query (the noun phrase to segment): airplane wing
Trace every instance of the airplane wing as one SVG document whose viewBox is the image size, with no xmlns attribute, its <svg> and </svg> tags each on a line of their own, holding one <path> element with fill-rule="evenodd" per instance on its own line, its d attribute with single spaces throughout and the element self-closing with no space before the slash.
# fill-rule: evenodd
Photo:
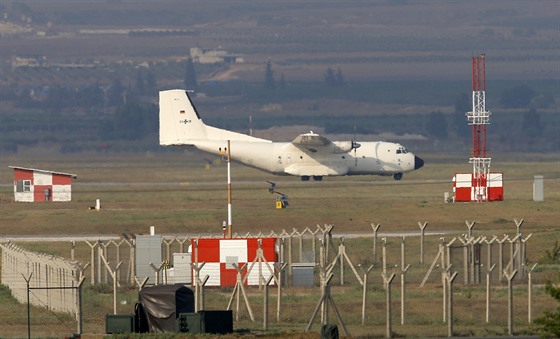
<svg viewBox="0 0 560 339">
<path fill-rule="evenodd" d="M 311 132 L 309 133 L 301 134 L 292 141 L 293 145 L 303 150 L 311 153 L 328 154 L 335 154 L 346 153 L 353 149 L 353 145 L 352 142 L 338 142 L 334 143 L 330 140 L 316 133 Z"/>
</svg>

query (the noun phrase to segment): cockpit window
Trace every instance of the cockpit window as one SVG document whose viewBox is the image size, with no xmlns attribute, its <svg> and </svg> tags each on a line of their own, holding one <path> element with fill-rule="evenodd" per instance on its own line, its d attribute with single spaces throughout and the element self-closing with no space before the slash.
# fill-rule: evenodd
<svg viewBox="0 0 560 339">
<path fill-rule="evenodd" d="M 398 154 L 406 154 L 409 152 L 405 149 L 407 148 L 405 148 L 401 146 L 401 147 L 398 148 L 396 152 Z"/>
</svg>

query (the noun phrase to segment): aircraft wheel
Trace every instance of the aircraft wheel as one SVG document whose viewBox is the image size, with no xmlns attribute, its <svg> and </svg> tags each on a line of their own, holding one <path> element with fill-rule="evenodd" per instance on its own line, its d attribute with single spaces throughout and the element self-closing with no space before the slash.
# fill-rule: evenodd
<svg viewBox="0 0 560 339">
<path fill-rule="evenodd" d="M 301 181 L 309 181 L 310 177 L 311 176 L 301 176 Z"/>
<path fill-rule="evenodd" d="M 397 180 L 401 180 L 403 176 L 403 173 L 395 173 L 394 175 L 394 179 Z"/>
<path fill-rule="evenodd" d="M 323 177 L 324 176 L 313 176 L 313 179 L 316 181 L 322 181 Z"/>
</svg>

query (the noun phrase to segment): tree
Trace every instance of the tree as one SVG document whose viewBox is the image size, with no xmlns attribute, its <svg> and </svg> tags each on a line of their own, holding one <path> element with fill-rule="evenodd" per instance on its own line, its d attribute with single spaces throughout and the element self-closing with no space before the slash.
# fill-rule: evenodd
<svg viewBox="0 0 560 339">
<path fill-rule="evenodd" d="M 136 81 L 136 93 L 140 96 L 144 95 L 145 89 L 145 87 L 143 75 L 141 71 L 139 69 L 138 71 Z"/>
<path fill-rule="evenodd" d="M 274 89 L 276 86 L 274 78 L 274 76 L 270 59 L 268 59 L 266 64 L 265 71 L 265 82 L 264 84 L 266 89 Z"/>
<path fill-rule="evenodd" d="M 184 84 L 186 89 L 194 90 L 198 90 L 197 78 L 194 66 L 194 64 L 191 57 L 188 57 L 186 63 L 185 73 L 184 78 Z"/>
<path fill-rule="evenodd" d="M 536 137 L 542 134 L 543 129 L 541 125 L 540 119 L 540 115 L 538 114 L 536 109 L 530 108 L 523 116 L 523 124 L 522 129 L 527 137 L 531 138 L 531 139 Z"/>
<path fill-rule="evenodd" d="M 148 71 L 146 75 L 145 84 L 145 89 L 149 95 L 152 95 L 155 90 L 157 86 L 157 82 L 154 73 L 150 71 Z"/>
<path fill-rule="evenodd" d="M 334 71 L 331 67 L 328 67 L 324 77 L 326 82 L 327 86 L 332 87 L 336 86 L 336 79 Z"/>
<path fill-rule="evenodd" d="M 284 74 L 282 71 L 278 86 L 280 87 L 278 88 L 285 88 L 286 86 L 285 77 L 284 79 Z"/>
<path fill-rule="evenodd" d="M 468 95 L 464 93 L 455 98 L 455 109 L 453 117 L 453 123 L 455 131 L 457 135 L 463 138 L 468 138 L 471 134 L 471 130 L 468 125 L 468 121 L 465 115 L 467 112 L 471 110 L 471 103 Z"/>
<path fill-rule="evenodd" d="M 344 86 L 345 80 L 344 82 L 344 77 L 340 68 L 338 68 L 337 73 L 335 78 L 336 82 L 336 85 L 341 87 Z"/>
<path fill-rule="evenodd" d="M 130 103 L 119 107 L 118 107 L 111 119 L 107 119 L 101 127 L 101 136 L 105 139 L 136 140 L 140 139 L 149 134 L 153 134 L 157 131 L 158 121 L 157 108 L 151 104 L 146 104 Z"/>
<path fill-rule="evenodd" d="M 515 108 L 523 108 L 528 107 L 532 100 L 535 96 L 535 92 L 527 84 L 523 84 L 504 90 L 501 94 L 501 102 L 504 107 Z"/>
<path fill-rule="evenodd" d="M 342 87 L 344 84 L 344 77 L 340 68 L 339 67 L 336 73 L 335 72 L 331 67 L 329 67 L 326 72 L 324 76 L 327 86 L 332 87 Z"/>
<path fill-rule="evenodd" d="M 125 90 L 119 78 L 115 76 L 112 83 L 107 90 L 108 104 L 112 106 L 122 105 L 124 101 L 124 99 L 123 95 L 125 92 Z"/>
<path fill-rule="evenodd" d="M 543 337 L 547 338 L 549 337 L 560 338 L 560 304 L 556 307 L 556 311 L 552 311 L 546 310 L 543 312 L 543 316 L 538 318 L 534 320 L 534 327 L 539 334 Z M 560 287 L 553 286 L 549 281 L 545 287 L 545 291 L 555 300 L 560 303 Z"/>
<path fill-rule="evenodd" d="M 447 122 L 443 113 L 439 111 L 433 112 L 429 114 L 426 126 L 426 130 L 428 134 L 434 137 L 439 138 L 447 138 L 448 134 L 447 129 Z"/>
</svg>

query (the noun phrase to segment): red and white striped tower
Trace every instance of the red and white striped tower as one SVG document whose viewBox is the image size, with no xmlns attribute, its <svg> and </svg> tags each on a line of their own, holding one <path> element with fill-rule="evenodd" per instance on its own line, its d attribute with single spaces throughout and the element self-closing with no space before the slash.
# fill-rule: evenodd
<svg viewBox="0 0 560 339">
<path fill-rule="evenodd" d="M 472 139 L 473 143 L 472 156 L 468 162 L 473 164 L 472 184 L 473 194 L 473 200 L 477 202 L 484 202 L 488 201 L 488 186 L 487 181 L 489 177 L 491 158 L 487 157 L 486 138 L 486 127 L 489 123 L 491 113 L 485 109 L 485 87 L 486 83 L 485 74 L 485 54 L 481 54 L 480 56 L 472 57 L 472 111 L 466 113 L 469 125 L 472 125 Z"/>
</svg>

